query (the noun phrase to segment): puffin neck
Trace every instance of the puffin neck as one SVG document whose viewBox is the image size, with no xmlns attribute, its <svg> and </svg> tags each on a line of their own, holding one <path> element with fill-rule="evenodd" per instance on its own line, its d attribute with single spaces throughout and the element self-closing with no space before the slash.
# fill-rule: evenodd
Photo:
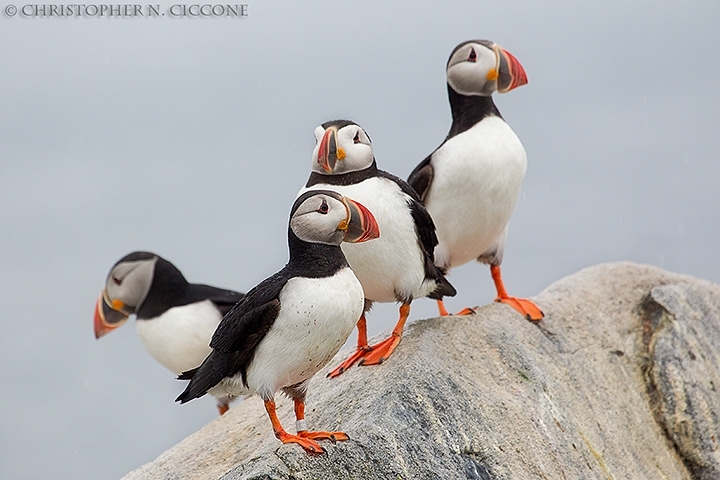
<svg viewBox="0 0 720 480">
<path fill-rule="evenodd" d="M 331 276 L 341 269 L 348 266 L 346 259 L 339 245 L 331 245 L 327 244 L 306 242 L 299 239 L 290 228 L 288 232 L 289 260 L 287 266 L 296 276 L 315 278 L 319 278 Z"/>
<path fill-rule="evenodd" d="M 368 167 L 362 170 L 335 175 L 329 175 L 316 172 L 311 172 L 309 179 L 305 186 L 307 188 L 311 187 L 317 184 L 323 184 L 345 186 L 359 183 L 369 178 L 376 176 L 378 171 L 375 160 L 374 158 L 372 164 Z"/>
<path fill-rule="evenodd" d="M 448 84 L 447 86 L 453 121 L 448 138 L 459 134 L 471 128 L 485 117 L 494 116 L 502 117 L 499 111 L 492 100 L 492 96 L 470 95 L 463 95 L 457 92 Z"/>
<path fill-rule="evenodd" d="M 173 306 L 183 305 L 183 299 L 186 295 L 189 284 L 180 271 L 169 262 L 159 257 L 156 265 L 152 284 L 148 293 L 137 309 L 136 314 L 138 320 L 154 318 L 160 315 Z"/>
</svg>

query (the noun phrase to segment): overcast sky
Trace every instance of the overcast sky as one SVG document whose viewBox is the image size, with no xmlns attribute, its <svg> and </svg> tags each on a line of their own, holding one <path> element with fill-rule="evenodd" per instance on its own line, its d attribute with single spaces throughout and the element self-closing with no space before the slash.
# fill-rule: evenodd
<svg viewBox="0 0 720 480">
<path fill-rule="evenodd" d="M 192 281 L 245 291 L 285 264 L 287 217 L 292 200 L 308 176 L 316 124 L 346 117 L 360 123 L 370 134 L 379 166 L 403 178 L 443 140 L 451 124 L 443 69 L 450 51 L 461 41 L 478 37 L 496 41 L 521 60 L 530 84 L 496 98 L 497 106 L 526 146 L 530 168 L 512 221 L 502 270 L 510 294 L 532 296 L 565 275 L 601 262 L 632 260 L 719 282 L 720 194 L 720 2 L 559 2 L 551 6 L 535 1 L 474 2 L 305 1 L 290 6 L 271 1 L 249 2 L 246 18 L 29 18 L 0 12 L 0 366 L 0 478 L 114 479 L 149 461 L 216 416 L 212 398 L 181 406 L 172 402 L 184 386 L 144 351 L 132 322 L 98 341 L 93 338 L 92 311 L 110 265 L 131 250 L 152 250 L 174 263 Z M 460 293 L 447 303 L 450 310 L 491 302 L 495 294 L 487 267 L 472 264 L 454 270 L 449 277 Z M 368 319 L 371 335 L 392 327 L 398 317 L 395 305 L 374 309 Z M 412 320 L 436 315 L 434 301 L 422 300 L 413 303 Z M 164 13 L 173 3 L 159 4 Z"/>
</svg>

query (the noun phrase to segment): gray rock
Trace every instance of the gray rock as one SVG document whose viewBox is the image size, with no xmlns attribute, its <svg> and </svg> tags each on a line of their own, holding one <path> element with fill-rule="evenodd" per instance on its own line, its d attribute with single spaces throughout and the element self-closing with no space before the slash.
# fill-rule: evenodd
<svg viewBox="0 0 720 480">
<path fill-rule="evenodd" d="M 635 263 L 597 265 L 559 281 L 534 298 L 547 315 L 538 325 L 529 323 L 504 304 L 488 304 L 472 316 L 429 319 L 409 325 L 400 347 L 383 366 L 354 368 L 333 381 L 318 374 L 310 387 L 307 415 L 311 428 L 345 431 L 352 439 L 334 444 L 322 441 L 327 453 L 311 457 L 296 445 L 283 445 L 274 438 L 260 399 L 248 398 L 153 461 L 127 475 L 126 479 L 515 479 L 720 479 L 718 442 L 720 402 L 720 286 Z M 294 424 L 291 401 L 278 401 L 281 421 L 289 430 Z M 329 366 L 335 365 L 347 352 L 342 352 Z"/>
<path fill-rule="evenodd" d="M 720 292 L 696 285 L 670 285 L 653 289 L 643 305 L 647 332 L 648 362 L 646 366 L 651 404 L 655 417 L 695 478 L 706 480 L 720 480 L 720 391 L 720 332 L 718 320 L 720 309 Z"/>
</svg>

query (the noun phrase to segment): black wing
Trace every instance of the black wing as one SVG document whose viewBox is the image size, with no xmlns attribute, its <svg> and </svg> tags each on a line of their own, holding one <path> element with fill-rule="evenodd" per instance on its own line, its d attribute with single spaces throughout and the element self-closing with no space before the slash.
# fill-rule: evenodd
<svg viewBox="0 0 720 480">
<path fill-rule="evenodd" d="M 245 296 L 243 293 L 200 284 L 194 284 L 189 287 L 193 290 L 193 294 L 203 299 L 208 299 L 215 304 L 223 315 L 227 314 L 230 309 Z"/>
<path fill-rule="evenodd" d="M 426 158 L 413 170 L 408 178 L 408 183 L 417 193 L 421 200 L 424 202 L 434 176 L 434 171 L 431 162 L 432 154 Z"/>
<path fill-rule="evenodd" d="M 436 228 L 430 215 L 423 205 L 417 192 L 405 181 L 393 175 L 379 169 L 378 176 L 394 181 L 410 198 L 408 202 L 411 210 L 411 215 L 413 219 L 418 237 L 420 247 L 424 257 L 424 266 L 426 278 L 430 278 L 435 279 L 438 283 L 438 288 L 428 296 L 432 298 L 442 298 L 442 296 L 453 296 L 457 293 L 454 288 L 444 277 L 444 273 L 438 269 L 434 264 L 434 251 L 439 242 L 436 233 Z"/>
<path fill-rule="evenodd" d="M 270 330 L 280 311 L 279 293 L 290 278 L 284 269 L 265 280 L 252 289 L 237 303 L 229 311 L 218 326 L 209 345 L 213 350 L 198 369 L 184 373 L 177 378 L 183 379 L 192 378 L 185 390 L 176 400 L 183 403 L 202 396 L 224 378 L 241 373 L 244 384 L 246 381 L 247 369 L 259 344 Z"/>
<path fill-rule="evenodd" d="M 445 296 L 455 296 L 457 292 L 445 277 L 443 271 L 434 264 L 434 250 L 438 243 L 435 225 L 429 213 L 419 201 L 414 201 L 411 205 L 411 212 L 416 228 L 416 230 L 423 246 L 425 276 L 436 280 L 438 285 L 436 289 L 428 295 L 429 298 L 436 299 L 441 299 Z"/>
<path fill-rule="evenodd" d="M 418 236 L 420 245 L 426 257 L 429 256 L 431 263 L 434 259 L 434 250 L 438 243 L 435 226 L 432 218 L 423 205 L 417 192 L 405 181 L 385 171 L 379 170 L 378 172 L 380 177 L 388 179 L 396 183 L 401 189 L 405 193 L 410 197 L 409 203 L 411 210 L 411 214 L 413 218 Z"/>
</svg>

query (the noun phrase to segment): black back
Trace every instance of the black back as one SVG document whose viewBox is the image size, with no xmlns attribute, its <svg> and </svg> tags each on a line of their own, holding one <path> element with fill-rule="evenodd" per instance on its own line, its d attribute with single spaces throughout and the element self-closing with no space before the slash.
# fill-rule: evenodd
<svg viewBox="0 0 720 480">
<path fill-rule="evenodd" d="M 125 257 L 120 261 L 142 260 L 157 257 L 152 284 L 145 299 L 136 313 L 138 321 L 157 317 L 173 307 L 181 306 L 206 300 L 211 300 L 218 308 L 223 315 L 244 296 L 242 293 L 201 284 L 192 284 L 187 281 L 180 271 L 173 264 L 159 256 L 145 252 L 136 252 Z"/>
</svg>

